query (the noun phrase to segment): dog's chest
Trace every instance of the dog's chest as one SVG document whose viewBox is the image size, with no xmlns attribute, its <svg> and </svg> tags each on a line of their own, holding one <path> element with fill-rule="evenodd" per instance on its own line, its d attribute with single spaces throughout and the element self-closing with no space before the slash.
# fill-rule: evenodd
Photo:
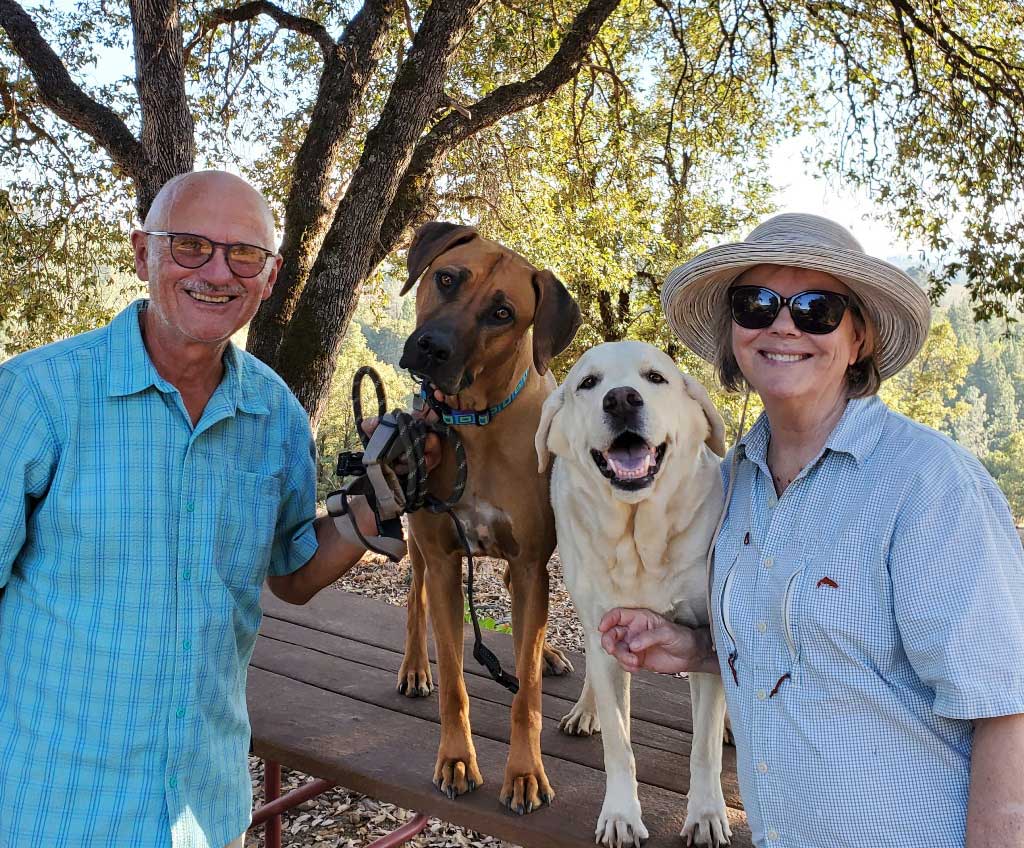
<svg viewBox="0 0 1024 848">
<path fill-rule="evenodd" d="M 520 551 L 520 546 L 516 538 L 512 522 L 504 511 L 483 499 L 472 499 L 467 502 L 462 502 L 454 508 L 455 513 L 462 525 L 468 542 L 474 556 L 485 556 L 502 559 L 516 558 Z"/>
<path fill-rule="evenodd" d="M 689 610 L 694 599 L 703 610 L 705 593 L 703 561 L 683 544 L 672 544 L 666 540 L 654 545 L 644 544 L 630 534 L 617 539 L 605 538 L 602 545 L 594 538 L 577 556 L 563 557 L 563 571 L 573 597 L 587 598 L 600 609 L 601 614 L 612 606 L 643 607 L 675 616 L 676 611 Z"/>
</svg>

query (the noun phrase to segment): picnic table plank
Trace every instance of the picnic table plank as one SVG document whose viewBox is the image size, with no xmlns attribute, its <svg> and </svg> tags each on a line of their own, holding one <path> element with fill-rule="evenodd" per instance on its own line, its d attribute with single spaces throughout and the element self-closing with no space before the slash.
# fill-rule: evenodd
<svg viewBox="0 0 1024 848">
<path fill-rule="evenodd" d="M 393 673 L 318 651 L 267 638 L 260 640 L 252 659 L 252 666 L 401 714 L 439 724 L 437 697 L 409 699 L 395 691 Z M 676 751 L 656 750 L 642 743 L 638 723 L 634 721 L 633 744 L 639 781 L 685 795 L 689 782 L 689 746 L 679 745 Z M 545 717 L 542 728 L 542 751 L 545 759 L 558 758 L 603 770 L 603 755 L 600 737 L 569 737 L 559 731 L 557 719 Z M 470 691 L 470 715 L 474 737 L 483 737 L 498 741 L 508 740 L 510 713 L 508 706 L 479 698 Z M 734 762 L 722 781 L 726 802 L 732 807 L 742 806 L 737 786 Z M 472 682 L 478 687 L 502 688 L 488 680 Z M 429 779 L 433 769 L 422 777 Z"/>
<path fill-rule="evenodd" d="M 430 781 L 439 740 L 439 726 L 257 668 L 249 669 L 250 714 L 256 755 L 329 779 L 349 789 L 529 848 L 590 848 L 604 793 L 604 772 L 555 758 L 546 765 L 557 795 L 553 805 L 524 816 L 511 815 L 499 803 L 496 797 L 509 746 L 487 738 L 475 738 L 478 758 L 487 783 L 475 791 L 452 801 L 437 791 Z M 641 783 L 639 793 L 650 835 L 647 848 L 677 848 L 685 808 L 678 794 Z M 751 845 L 742 813 L 730 808 L 729 813 L 736 848 L 747 848 Z"/>
<path fill-rule="evenodd" d="M 393 673 L 393 683 L 397 682 L 402 655 L 400 651 L 370 645 L 279 619 L 267 617 L 260 632 L 269 637 L 284 642 L 308 647 L 362 664 Z M 670 728 L 634 717 L 634 739 L 653 748 L 673 752 L 689 751 L 692 734 L 688 731 Z M 502 704 L 507 708 L 511 706 L 514 695 L 485 675 L 466 673 L 466 689 L 473 697 Z M 548 693 L 545 679 L 545 689 L 542 704 L 543 715 L 558 722 L 575 703 L 575 699 L 568 699 Z M 431 669 L 435 683 L 438 678 L 437 664 L 431 661 Z M 467 663 L 475 663 L 467 652 Z"/>
<path fill-rule="evenodd" d="M 290 605 L 264 590 L 263 605 L 265 615 L 372 645 L 402 652 L 404 647 L 406 613 L 404 608 L 348 593 L 343 606 L 334 599 L 336 592 L 322 591 L 304 606 Z M 632 676 L 632 699 L 636 702 L 633 716 L 692 734 L 692 723 L 689 687 L 685 681 L 672 679 L 672 685 L 666 686 L 666 677 L 643 671 Z M 544 677 L 543 691 L 575 703 L 582 689 L 585 663 L 582 653 L 566 651 L 576 669 L 571 675 Z M 510 635 L 488 630 L 484 637 L 486 644 L 499 658 L 506 669 L 513 668 L 512 641 Z M 466 674 L 490 679 L 486 671 L 472 659 L 473 630 L 467 624 L 464 634 Z M 432 638 L 428 638 L 428 651 L 431 661 L 436 660 Z"/>
<path fill-rule="evenodd" d="M 472 633 L 467 626 L 466 675 L 474 737 L 485 786 L 452 802 L 430 783 L 439 736 L 437 697 L 409 699 L 395 691 L 405 638 L 405 609 L 341 591 L 325 591 L 306 606 L 291 606 L 264 592 L 264 619 L 250 668 L 249 703 L 256 754 L 369 795 L 525 846 L 590 846 L 604 794 L 603 754 L 599 737 L 568 737 L 558 731 L 558 722 L 578 696 L 584 676 L 584 656 L 570 654 L 577 671 L 564 678 L 544 678 L 542 747 L 546 771 L 557 795 L 554 807 L 520 817 L 505 811 L 497 799 L 508 751 L 511 694 L 477 667 L 471 656 Z M 678 847 L 689 774 L 690 721 L 689 690 L 685 680 L 645 674 L 634 675 L 632 735 L 645 822 L 651 833 L 648 848 Z M 734 832 L 733 844 L 744 848 L 751 844 L 735 777 L 735 752 L 727 747 L 723 759 L 723 787 Z M 512 664 L 511 636 L 489 631 L 484 638 L 508 669 Z"/>
</svg>

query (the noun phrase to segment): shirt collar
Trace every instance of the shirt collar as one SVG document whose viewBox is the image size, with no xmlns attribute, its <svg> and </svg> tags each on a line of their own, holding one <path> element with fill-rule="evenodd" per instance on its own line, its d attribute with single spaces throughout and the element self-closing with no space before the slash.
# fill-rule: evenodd
<svg viewBox="0 0 1024 848">
<path fill-rule="evenodd" d="M 884 424 L 886 408 L 883 402 L 876 396 L 849 400 L 840 420 L 826 441 L 822 453 L 828 450 L 850 454 L 859 465 L 868 457 L 880 438 Z M 760 465 L 766 465 L 771 432 L 766 414 L 762 412 L 758 419 L 740 441 L 737 450 L 743 450 L 742 455 Z"/>
<path fill-rule="evenodd" d="M 173 392 L 173 387 L 159 375 L 149 356 L 144 344 L 140 324 L 141 316 L 148 303 L 147 299 L 140 299 L 133 302 L 113 319 L 108 328 L 107 335 L 108 371 L 107 396 L 124 396 L 134 394 L 153 386 L 164 392 Z"/>
<path fill-rule="evenodd" d="M 107 343 L 109 365 L 107 387 L 108 396 L 126 396 L 154 387 L 165 393 L 176 392 L 175 388 L 158 373 L 145 347 L 140 326 L 142 312 L 147 308 L 148 300 L 140 299 L 132 303 L 114 318 L 108 328 Z M 253 414 L 269 415 L 269 409 L 256 388 L 257 376 L 252 373 L 253 367 L 229 340 L 222 359 L 225 371 L 217 393 L 231 411 L 237 410 Z"/>
</svg>

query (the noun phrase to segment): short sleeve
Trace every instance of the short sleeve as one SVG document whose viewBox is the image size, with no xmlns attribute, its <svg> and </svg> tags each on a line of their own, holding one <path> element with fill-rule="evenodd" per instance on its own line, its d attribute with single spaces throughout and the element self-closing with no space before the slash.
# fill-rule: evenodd
<svg viewBox="0 0 1024 848">
<path fill-rule="evenodd" d="M 896 522 L 889 558 L 896 619 L 909 662 L 923 682 L 935 691 L 932 711 L 943 717 L 969 720 L 1024 712 L 1024 552 L 1005 499 L 990 477 L 980 467 L 975 475 L 925 502 L 908 504 Z"/>
<path fill-rule="evenodd" d="M 35 505 L 47 492 L 55 470 L 58 454 L 55 440 L 32 387 L 26 378 L 7 368 L 0 367 L 0 421 L 4 422 L 3 436 L 0 440 L 0 465 L 6 478 L 0 501 L 0 588 L 5 587 L 11 577 L 13 566 L 26 540 L 28 520 Z"/>
<path fill-rule="evenodd" d="M 314 524 L 316 513 L 316 449 L 307 419 L 296 401 L 289 398 L 288 410 L 290 427 L 290 443 L 296 445 L 287 462 L 269 571 L 270 575 L 277 576 L 289 574 L 306 564 L 316 552 L 318 546 Z"/>
</svg>

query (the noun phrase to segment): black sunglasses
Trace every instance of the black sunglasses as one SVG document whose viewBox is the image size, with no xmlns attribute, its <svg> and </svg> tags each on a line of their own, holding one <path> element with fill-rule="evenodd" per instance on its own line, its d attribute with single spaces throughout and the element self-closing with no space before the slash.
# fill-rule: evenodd
<svg viewBox="0 0 1024 848">
<path fill-rule="evenodd" d="M 267 259 L 275 255 L 273 252 L 257 246 L 244 243 L 220 243 L 201 235 L 160 231 L 144 231 L 149 236 L 169 237 L 171 258 L 180 266 L 194 270 L 204 265 L 212 258 L 217 247 L 224 248 L 227 265 L 232 273 L 241 278 L 249 278 L 257 276 L 265 267 Z"/>
<path fill-rule="evenodd" d="M 788 306 L 793 323 L 798 329 L 809 334 L 822 335 L 830 333 L 837 329 L 849 304 L 849 297 L 839 293 L 823 290 L 809 290 L 785 297 L 767 287 L 749 285 L 733 287 L 729 292 L 732 320 L 744 329 L 763 329 L 771 326 L 784 306 Z"/>
</svg>

